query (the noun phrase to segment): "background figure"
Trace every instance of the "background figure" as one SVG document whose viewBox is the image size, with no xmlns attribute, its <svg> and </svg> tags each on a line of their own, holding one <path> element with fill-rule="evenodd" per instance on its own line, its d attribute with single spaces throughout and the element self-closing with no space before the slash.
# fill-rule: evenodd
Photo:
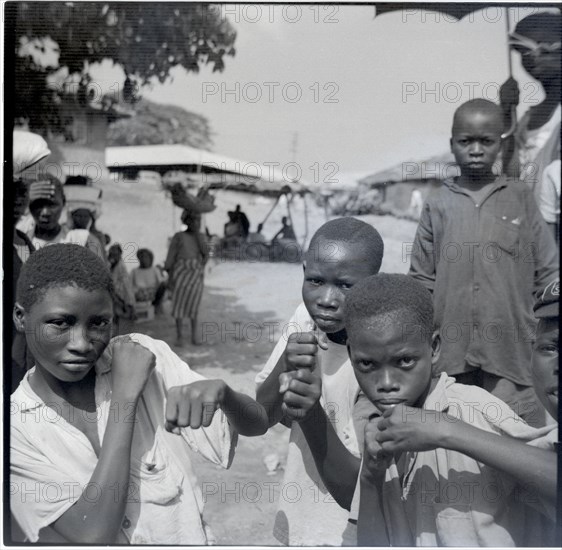
<svg viewBox="0 0 562 550">
<path fill-rule="evenodd" d="M 172 291 L 172 315 L 175 319 L 176 323 L 177 338 L 176 345 L 180 346 L 184 345 L 183 324 L 184 318 L 189 318 L 191 325 L 191 340 L 194 345 L 199 345 L 201 341 L 198 335 L 198 311 L 203 291 L 204 277 L 204 267 L 208 257 L 208 251 L 204 235 L 200 231 L 201 215 L 184 210 L 180 220 L 187 226 L 185 231 L 176 233 L 172 238 L 165 263 L 165 269 L 169 274 L 169 284 Z"/>
<path fill-rule="evenodd" d="M 48 245 L 58 243 L 72 243 L 87 247 L 103 259 L 105 252 L 100 249 L 99 241 L 85 229 L 74 229 L 65 223 L 59 223 L 66 200 L 62 183 L 54 176 L 48 173 L 40 176 L 37 181 L 29 182 L 29 208 L 35 224 L 27 231 L 27 235 L 36 250 Z"/>
<path fill-rule="evenodd" d="M 423 199 L 421 191 L 417 187 L 412 192 L 410 201 L 409 210 L 410 215 L 415 219 L 419 221 L 423 206 Z"/>
<path fill-rule="evenodd" d="M 287 217 L 283 216 L 282 219 L 282 227 L 272 239 L 271 244 L 272 244 L 273 256 L 276 261 L 296 261 L 301 255 L 302 251 L 299 244 L 298 244 L 294 230 Z"/>
<path fill-rule="evenodd" d="M 224 227 L 224 232 L 223 245 L 225 249 L 235 248 L 245 240 L 246 236 L 245 236 L 242 224 L 238 215 L 235 211 L 230 211 L 227 213 L 229 220 Z"/>
<path fill-rule="evenodd" d="M 296 241 L 296 236 L 293 229 L 292 225 L 288 222 L 288 218 L 284 216 L 281 221 L 282 221 L 282 227 L 276 234 L 271 241 L 286 239 L 284 240 Z"/>
<path fill-rule="evenodd" d="M 158 311 L 165 293 L 166 287 L 165 279 L 162 273 L 158 267 L 153 266 L 154 256 L 151 250 L 144 248 L 140 248 L 137 253 L 137 257 L 141 266 L 132 270 L 131 276 L 136 302 L 151 302 Z"/>
<path fill-rule="evenodd" d="M 542 102 L 529 108 L 517 124 L 512 151 L 503 151 L 506 158 L 504 170 L 508 175 L 522 178 L 533 190 L 538 203 L 542 184 L 544 170 L 555 160 L 560 159 L 560 135 L 561 113 L 560 97 L 561 89 L 560 56 L 561 41 L 560 36 L 562 16 L 558 14 L 540 13 L 528 16 L 519 22 L 510 37 L 511 47 L 521 55 L 521 63 L 526 72 L 540 83 L 544 91 L 545 96 Z M 516 80 L 510 78 L 501 88 L 500 97 L 505 116 L 511 111 L 512 106 L 519 103 L 519 91 Z"/>
<path fill-rule="evenodd" d="M 239 222 L 241 226 L 242 230 L 242 234 L 245 240 L 247 238 L 249 233 L 250 223 L 248 218 L 245 213 L 241 211 L 241 207 L 240 204 L 237 204 L 234 213 L 235 217 L 235 221 Z"/>
<path fill-rule="evenodd" d="M 114 336 L 133 332 L 135 316 L 134 306 L 135 302 L 135 297 L 130 276 L 126 268 L 122 259 L 122 250 L 120 245 L 116 243 L 109 248 L 108 254 L 108 258 L 112 279 L 114 291 L 113 295 L 114 305 Z"/>
<path fill-rule="evenodd" d="M 95 234 L 92 230 L 95 218 L 94 211 L 84 207 L 80 207 L 72 210 L 70 213 L 73 228 L 87 230 L 89 234 L 88 240 L 89 248 L 105 261 L 107 261 L 107 255 L 105 249 L 106 242 L 105 235 L 99 233 Z M 95 250 L 91 248 L 95 245 Z"/>
<path fill-rule="evenodd" d="M 15 227 L 19 220 L 26 210 L 29 198 L 27 184 L 21 179 L 14 180 L 15 193 L 15 197 L 13 209 L 13 221 L 14 225 L 13 244 L 13 292 L 11 298 L 12 310 L 15 303 L 15 291 L 22 266 L 27 260 L 34 249 L 33 245 L 27 235 Z M 12 369 L 11 392 L 15 390 L 21 381 L 27 369 L 31 367 L 33 362 L 33 358 L 26 346 L 25 335 L 14 330 L 12 341 Z"/>
</svg>

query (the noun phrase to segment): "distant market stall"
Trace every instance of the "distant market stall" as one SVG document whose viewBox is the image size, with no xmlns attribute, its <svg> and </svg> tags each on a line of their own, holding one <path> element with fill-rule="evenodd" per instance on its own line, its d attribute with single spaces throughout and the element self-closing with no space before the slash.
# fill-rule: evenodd
<svg viewBox="0 0 562 550">
<path fill-rule="evenodd" d="M 173 203 L 177 206 L 205 213 L 214 211 L 214 196 L 208 192 L 214 190 L 231 190 L 257 194 L 276 199 L 274 203 L 260 225 L 263 226 L 280 201 L 281 197 L 285 197 L 288 218 L 292 225 L 291 204 L 295 196 L 300 196 L 304 202 L 305 228 L 303 243 L 308 239 L 308 214 L 306 195 L 311 192 L 309 185 L 301 179 L 293 177 L 298 171 L 292 163 L 284 167 L 277 163 L 262 164 L 244 161 L 181 144 L 160 145 L 109 147 L 105 149 L 105 163 L 110 173 L 121 173 L 126 179 L 142 181 L 138 173 L 158 173 L 163 188 L 171 192 Z"/>
<path fill-rule="evenodd" d="M 109 147 L 105 149 L 105 160 L 108 170 L 113 173 L 121 173 L 133 180 L 140 171 L 158 172 L 164 180 L 172 173 L 172 177 L 183 177 L 188 186 L 198 188 L 202 186 L 212 189 L 228 189 L 260 194 L 268 196 L 278 196 L 288 194 L 304 194 L 309 192 L 309 186 L 301 179 L 292 179 L 296 172 L 290 165 L 282 166 L 278 163 L 264 165 L 254 162 L 249 162 L 180 144 L 160 145 Z"/>
</svg>

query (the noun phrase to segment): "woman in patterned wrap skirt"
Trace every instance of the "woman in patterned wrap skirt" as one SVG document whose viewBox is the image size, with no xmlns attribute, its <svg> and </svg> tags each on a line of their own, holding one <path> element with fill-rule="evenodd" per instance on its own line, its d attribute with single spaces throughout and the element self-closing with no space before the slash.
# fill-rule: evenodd
<svg viewBox="0 0 562 550">
<path fill-rule="evenodd" d="M 194 345 L 199 345 L 201 341 L 197 333 L 198 326 L 197 317 L 203 289 L 204 267 L 208 257 L 208 252 L 204 235 L 199 232 L 201 219 L 200 215 L 184 209 L 181 220 L 187 226 L 186 230 L 175 234 L 172 238 L 165 263 L 165 268 L 170 276 L 170 287 L 172 291 L 172 315 L 175 319 L 176 323 L 177 338 L 176 345 L 180 346 L 184 344 L 183 331 L 183 320 L 189 317 L 191 324 L 191 340 Z"/>
</svg>

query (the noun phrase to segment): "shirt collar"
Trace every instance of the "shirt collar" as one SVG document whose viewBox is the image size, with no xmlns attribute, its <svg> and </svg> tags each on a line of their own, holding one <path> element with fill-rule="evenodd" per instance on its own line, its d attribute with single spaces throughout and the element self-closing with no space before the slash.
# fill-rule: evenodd
<svg viewBox="0 0 562 550">
<path fill-rule="evenodd" d="M 440 412 L 446 412 L 449 407 L 449 400 L 447 396 L 447 389 L 454 383 L 454 379 L 448 376 L 447 373 L 441 373 L 437 381 L 435 388 L 428 395 L 422 408 L 428 410 L 432 410 Z"/>
<path fill-rule="evenodd" d="M 463 194 L 468 195 L 468 193 L 461 187 L 457 183 L 459 177 L 454 177 L 452 178 L 448 178 L 443 181 L 443 184 L 453 191 Z M 493 191 L 500 189 L 507 186 L 508 182 L 505 174 L 501 174 L 495 179 L 494 184 Z"/>
</svg>

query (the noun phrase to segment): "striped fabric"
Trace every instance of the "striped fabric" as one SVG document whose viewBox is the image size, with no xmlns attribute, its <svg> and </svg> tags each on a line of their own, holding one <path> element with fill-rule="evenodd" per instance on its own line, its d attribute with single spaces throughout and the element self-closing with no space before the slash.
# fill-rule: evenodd
<svg viewBox="0 0 562 550">
<path fill-rule="evenodd" d="M 199 259 L 185 259 L 177 262 L 174 268 L 173 277 L 172 302 L 173 302 L 172 315 L 175 318 L 195 317 L 201 300 L 203 288 L 204 266 Z"/>
</svg>

